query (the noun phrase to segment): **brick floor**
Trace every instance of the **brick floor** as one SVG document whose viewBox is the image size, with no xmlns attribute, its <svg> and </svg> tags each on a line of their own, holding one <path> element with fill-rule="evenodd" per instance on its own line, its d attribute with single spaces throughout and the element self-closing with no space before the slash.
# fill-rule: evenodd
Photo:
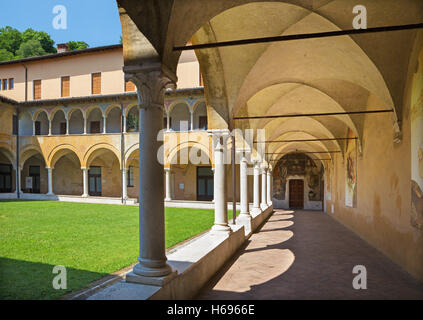
<svg viewBox="0 0 423 320">
<path fill-rule="evenodd" d="M 321 212 L 305 211 L 283 211 L 279 210 L 269 219 L 258 233 L 253 234 L 246 245 L 232 260 L 227 263 L 198 296 L 197 299 L 342 299 L 423 299 L 423 284 L 414 279 L 410 275 L 356 235 L 329 216 Z M 356 265 L 364 265 L 367 270 L 367 290 L 355 290 L 352 285 L 353 278 L 357 275 L 351 272 Z"/>
</svg>

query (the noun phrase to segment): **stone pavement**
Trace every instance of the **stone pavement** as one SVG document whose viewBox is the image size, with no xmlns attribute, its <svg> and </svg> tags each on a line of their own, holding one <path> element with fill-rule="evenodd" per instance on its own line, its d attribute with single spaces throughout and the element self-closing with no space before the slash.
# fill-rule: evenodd
<svg viewBox="0 0 423 320">
<path fill-rule="evenodd" d="M 321 212 L 305 211 L 285 211 L 279 210 L 267 221 L 258 233 L 253 234 L 243 249 L 223 267 L 197 297 L 197 299 L 338 299 L 423 299 L 423 284 L 414 279 L 405 271 L 341 224 L 328 215 Z M 351 272 L 356 265 L 364 265 L 367 270 L 367 290 L 355 290 L 352 285 L 353 278 L 357 275 Z"/>
</svg>

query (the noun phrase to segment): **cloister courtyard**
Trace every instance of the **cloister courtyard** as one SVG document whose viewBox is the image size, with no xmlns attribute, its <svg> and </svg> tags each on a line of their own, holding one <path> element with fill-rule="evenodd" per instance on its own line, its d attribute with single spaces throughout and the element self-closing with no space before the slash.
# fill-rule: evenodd
<svg viewBox="0 0 423 320">
<path fill-rule="evenodd" d="M 133 264 L 137 257 L 139 244 L 137 232 L 138 228 L 138 206 L 127 206 L 72 203 L 49 201 L 0 201 L 0 299 L 57 299 L 68 293 L 88 287 L 92 282 Z M 197 209 L 166 208 L 166 248 L 170 248 L 181 242 L 207 230 L 213 225 L 214 216 L 212 210 Z M 51 284 L 55 275 L 51 272 L 56 265 L 66 266 L 68 278 L 66 290 L 55 290 Z"/>
</svg>

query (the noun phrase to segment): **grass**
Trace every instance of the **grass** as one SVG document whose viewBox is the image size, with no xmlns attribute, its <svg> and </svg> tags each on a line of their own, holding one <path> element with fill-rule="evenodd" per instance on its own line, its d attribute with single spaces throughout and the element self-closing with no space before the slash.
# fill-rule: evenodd
<svg viewBox="0 0 423 320">
<path fill-rule="evenodd" d="M 139 245 L 138 216 L 138 207 L 113 205 L 72 203 L 52 201 L 0 201 L 0 299 L 56 299 L 67 293 L 86 287 L 92 282 L 134 263 L 138 256 Z M 213 225 L 214 217 L 213 210 L 196 209 L 166 208 L 166 249 L 208 229 Z M 52 286 L 53 279 L 56 275 L 51 272 L 56 265 L 64 265 L 67 271 L 67 290 L 55 290 Z"/>
</svg>

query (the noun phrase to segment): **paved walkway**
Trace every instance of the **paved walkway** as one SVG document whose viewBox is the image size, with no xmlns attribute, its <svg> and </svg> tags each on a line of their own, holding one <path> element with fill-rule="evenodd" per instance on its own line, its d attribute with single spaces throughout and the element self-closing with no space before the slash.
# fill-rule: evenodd
<svg viewBox="0 0 423 320">
<path fill-rule="evenodd" d="M 360 238 L 329 216 L 321 212 L 303 211 L 277 211 L 265 224 L 259 232 L 252 235 L 247 244 L 214 278 L 196 299 L 390 299 L 423 299 L 423 284 L 414 279 L 406 272 Z M 364 265 L 367 270 L 367 290 L 355 290 L 352 286 L 353 278 L 357 275 L 352 272 L 354 265 Z"/>
</svg>

